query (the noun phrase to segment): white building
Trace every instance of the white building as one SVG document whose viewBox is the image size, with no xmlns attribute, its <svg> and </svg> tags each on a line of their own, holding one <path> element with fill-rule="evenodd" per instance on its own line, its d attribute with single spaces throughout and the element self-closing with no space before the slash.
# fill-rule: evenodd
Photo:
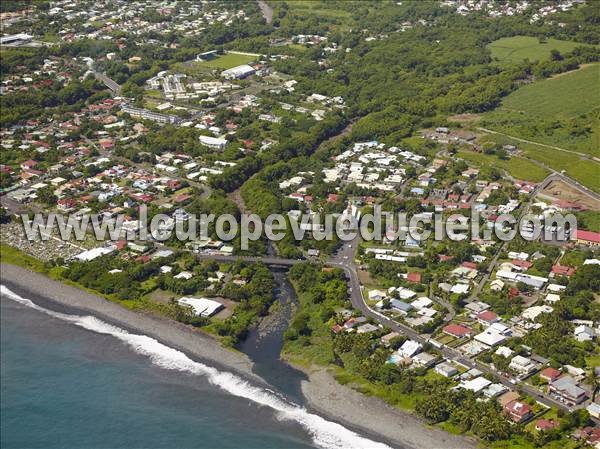
<svg viewBox="0 0 600 449">
<path fill-rule="evenodd" d="M 227 144 L 229 142 L 225 139 L 208 136 L 201 135 L 199 139 L 201 144 L 202 144 L 211 148 L 216 149 L 222 150 Z"/>
<path fill-rule="evenodd" d="M 227 79 L 242 79 L 254 74 L 255 73 L 255 69 L 248 65 L 239 65 L 241 66 L 234 67 L 224 71 L 221 74 L 221 76 Z"/>
<path fill-rule="evenodd" d="M 205 317 L 209 317 L 213 315 L 219 311 L 223 308 L 222 304 L 216 301 L 204 298 L 183 297 L 178 300 L 179 304 L 184 305 L 191 307 L 196 315 Z"/>
</svg>

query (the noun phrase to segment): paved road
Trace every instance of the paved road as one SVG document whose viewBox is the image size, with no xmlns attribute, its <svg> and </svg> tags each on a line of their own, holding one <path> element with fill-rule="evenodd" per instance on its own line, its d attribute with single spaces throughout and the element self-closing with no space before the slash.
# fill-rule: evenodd
<svg viewBox="0 0 600 449">
<path fill-rule="evenodd" d="M 345 272 L 348 279 L 351 290 L 351 301 L 353 306 L 361 311 L 364 315 L 372 318 L 379 323 L 422 344 L 430 343 L 430 336 L 426 334 L 420 335 L 412 328 L 387 317 L 379 312 L 374 310 L 367 305 L 364 299 L 356 271 L 355 267 L 350 264 L 328 263 L 328 265 L 340 268 Z M 569 407 L 539 391 L 534 387 L 523 383 L 513 384 L 510 380 L 498 375 L 498 373 L 487 366 L 475 360 L 470 359 L 458 351 L 443 345 L 439 350 L 445 358 L 449 359 L 469 368 L 476 368 L 482 372 L 493 376 L 499 382 L 511 389 L 517 388 L 522 391 L 528 394 L 539 402 L 549 406 L 553 406 L 569 411 Z"/>
<path fill-rule="evenodd" d="M 394 331 L 404 335 L 422 344 L 428 344 L 431 339 L 429 334 L 420 334 L 410 327 L 396 321 L 373 309 L 366 303 L 357 273 L 357 267 L 353 258 L 349 254 L 353 256 L 359 238 L 347 243 L 325 264 L 343 270 L 347 278 L 350 292 L 350 297 L 353 307 L 361 311 L 364 316 L 370 317 L 380 324 Z M 516 384 L 501 376 L 494 370 L 478 361 L 469 358 L 455 349 L 444 346 L 438 348 L 444 357 L 470 369 L 475 368 L 486 374 L 493 376 L 499 382 L 511 389 L 517 388 L 544 404 L 566 410 L 570 410 L 567 406 L 543 393 L 533 386 L 522 383 Z M 259 261 L 272 266 L 291 266 L 305 261 L 271 256 L 261 257 L 236 257 L 221 255 L 200 254 L 197 258 L 205 260 L 230 261 L 239 259 L 254 262 Z"/>
</svg>

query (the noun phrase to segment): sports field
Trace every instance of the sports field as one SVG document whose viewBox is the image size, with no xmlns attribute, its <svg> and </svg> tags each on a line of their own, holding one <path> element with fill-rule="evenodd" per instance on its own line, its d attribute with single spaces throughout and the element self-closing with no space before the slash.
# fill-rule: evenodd
<svg viewBox="0 0 600 449">
<path fill-rule="evenodd" d="M 252 62 L 257 60 L 256 56 L 234 53 L 227 53 L 211 60 L 199 62 L 199 66 L 210 68 L 217 68 L 226 70 L 234 67 Z"/>
<path fill-rule="evenodd" d="M 502 38 L 487 45 L 491 52 L 493 58 L 497 58 L 502 63 L 516 63 L 528 59 L 532 61 L 537 61 L 549 59 L 552 50 L 557 50 L 562 54 L 570 52 L 576 47 L 587 45 L 575 42 L 559 40 L 551 38 L 544 43 L 540 43 L 537 37 L 523 36 L 513 36 L 515 37 Z"/>
</svg>

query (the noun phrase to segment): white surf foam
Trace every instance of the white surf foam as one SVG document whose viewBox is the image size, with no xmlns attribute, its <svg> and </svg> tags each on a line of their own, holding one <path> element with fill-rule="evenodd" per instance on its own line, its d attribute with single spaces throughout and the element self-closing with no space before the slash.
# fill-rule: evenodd
<svg viewBox="0 0 600 449">
<path fill-rule="evenodd" d="M 233 373 L 218 370 L 205 364 L 193 361 L 182 352 L 167 346 L 148 336 L 130 333 L 125 330 L 107 323 L 93 316 L 83 316 L 59 313 L 37 305 L 32 301 L 13 292 L 4 285 L 0 285 L 0 294 L 31 308 L 96 333 L 111 335 L 126 344 L 139 354 L 147 356 L 154 364 L 164 369 L 180 371 L 205 376 L 210 383 L 235 396 L 247 399 L 259 405 L 273 409 L 279 419 L 297 422 L 309 433 L 317 446 L 328 449 L 390 449 L 387 445 L 363 437 L 339 424 L 325 419 L 287 400 L 269 389 L 255 386 Z"/>
</svg>

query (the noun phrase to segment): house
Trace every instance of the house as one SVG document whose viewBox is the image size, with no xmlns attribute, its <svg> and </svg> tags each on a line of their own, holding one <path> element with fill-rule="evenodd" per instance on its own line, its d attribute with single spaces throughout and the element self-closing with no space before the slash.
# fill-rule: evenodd
<svg viewBox="0 0 600 449">
<path fill-rule="evenodd" d="M 490 284 L 490 290 L 497 292 L 502 290 L 504 286 L 505 285 L 503 281 L 499 279 L 494 279 Z"/>
<path fill-rule="evenodd" d="M 390 306 L 395 310 L 405 315 L 413 309 L 412 305 L 409 304 L 403 301 L 397 299 L 394 299 L 390 300 Z"/>
<path fill-rule="evenodd" d="M 560 295 L 559 295 L 552 293 L 548 293 L 546 297 L 544 298 L 544 302 L 547 302 L 552 304 L 557 302 L 560 301 Z"/>
<path fill-rule="evenodd" d="M 210 148 L 215 149 L 221 150 L 227 145 L 228 141 L 225 139 L 221 138 L 217 138 L 209 136 L 201 135 L 199 138 L 201 144 L 202 144 Z"/>
<path fill-rule="evenodd" d="M 476 318 L 479 323 L 483 325 L 488 326 L 499 321 L 500 321 L 500 319 L 497 314 L 491 311 L 487 310 L 476 315 Z"/>
<path fill-rule="evenodd" d="M 536 370 L 537 366 L 528 358 L 518 355 L 510 361 L 509 368 L 520 375 L 525 376 Z"/>
<path fill-rule="evenodd" d="M 579 387 L 576 382 L 571 376 L 565 375 L 550 383 L 547 391 L 552 395 L 556 397 L 564 403 L 570 406 L 574 406 L 583 402 L 587 399 L 587 395 L 586 391 Z"/>
<path fill-rule="evenodd" d="M 369 323 L 366 323 L 356 328 L 358 329 L 356 329 L 357 334 L 370 333 L 378 331 L 379 329 L 378 327 L 374 325 Z"/>
<path fill-rule="evenodd" d="M 492 384 L 486 388 L 483 392 L 484 396 L 488 398 L 495 398 L 506 392 L 508 390 L 503 384 L 499 383 L 494 383 L 496 384 Z"/>
<path fill-rule="evenodd" d="M 541 371 L 539 375 L 540 379 L 544 380 L 548 382 L 553 382 L 560 377 L 562 373 L 558 370 L 554 368 L 550 367 L 548 367 Z"/>
<path fill-rule="evenodd" d="M 433 365 L 437 359 L 437 356 L 435 355 L 424 352 L 419 353 L 414 356 L 413 357 L 413 364 L 420 367 L 425 367 L 427 368 Z"/>
<path fill-rule="evenodd" d="M 519 399 L 520 397 L 519 393 L 515 391 L 507 391 L 499 397 L 498 398 L 497 400 L 501 407 L 504 408 L 504 406 L 511 402 Z"/>
<path fill-rule="evenodd" d="M 318 257 L 320 253 L 321 252 L 317 249 L 310 249 L 307 251 L 307 255 L 310 257 Z"/>
<path fill-rule="evenodd" d="M 582 429 L 577 429 L 572 435 L 575 439 L 580 440 L 584 440 L 592 446 L 597 448 L 600 443 L 600 427 L 586 427 Z"/>
<path fill-rule="evenodd" d="M 479 334 L 474 337 L 475 340 L 487 346 L 492 347 L 496 346 L 504 342 L 508 337 L 496 329 L 492 326 L 491 326 L 483 332 Z"/>
<path fill-rule="evenodd" d="M 583 245 L 594 247 L 600 247 L 600 232 L 596 232 L 581 230 L 578 229 L 575 234 L 575 238 L 578 244 Z"/>
<path fill-rule="evenodd" d="M 521 316 L 525 319 L 534 322 L 537 317 L 543 313 L 552 313 L 554 309 L 552 307 L 545 305 L 540 306 L 534 306 L 530 307 L 522 312 Z"/>
<path fill-rule="evenodd" d="M 505 346 L 499 346 L 495 352 L 495 354 L 507 358 L 511 357 L 514 352 L 514 351 L 509 348 Z"/>
<path fill-rule="evenodd" d="M 387 294 L 383 291 L 379 290 L 370 290 L 368 293 L 369 300 L 376 301 L 380 301 L 386 298 Z"/>
<path fill-rule="evenodd" d="M 596 336 L 595 330 L 589 326 L 585 325 L 580 325 L 575 328 L 574 332 L 574 336 L 577 341 L 581 342 L 592 341 Z"/>
<path fill-rule="evenodd" d="M 333 333 L 338 334 L 344 330 L 344 327 L 338 324 L 336 324 L 332 326 L 331 329 Z"/>
<path fill-rule="evenodd" d="M 526 271 L 533 266 L 533 262 L 517 259 L 513 259 L 511 262 L 512 265 L 518 269 L 522 271 Z"/>
<path fill-rule="evenodd" d="M 344 328 L 347 330 L 353 329 L 353 328 L 365 323 L 368 320 L 364 317 L 355 317 L 348 319 L 344 324 Z"/>
<path fill-rule="evenodd" d="M 422 348 L 421 344 L 415 341 L 411 340 L 406 340 L 403 344 L 397 351 L 400 356 L 407 357 L 412 357 L 420 352 Z"/>
<path fill-rule="evenodd" d="M 504 412 L 513 422 L 518 424 L 524 422 L 533 417 L 533 413 L 532 409 L 529 405 L 519 401 L 514 400 L 510 402 L 503 407 Z"/>
<path fill-rule="evenodd" d="M 493 383 L 485 378 L 481 376 L 465 381 L 461 382 L 458 387 L 472 391 L 475 393 L 478 393 L 488 387 Z"/>
<path fill-rule="evenodd" d="M 35 167 L 38 163 L 37 161 L 30 159 L 21 163 L 20 166 L 22 170 L 29 170 Z"/>
<path fill-rule="evenodd" d="M 586 408 L 592 418 L 600 419 L 600 404 L 596 403 L 590 403 Z"/>
<path fill-rule="evenodd" d="M 565 276 L 570 278 L 574 273 L 575 269 L 571 267 L 566 266 L 562 266 L 557 264 L 552 266 L 551 273 L 555 276 Z"/>
<path fill-rule="evenodd" d="M 453 336 L 457 338 L 461 338 L 468 337 L 473 334 L 473 330 L 467 327 L 457 324 L 449 324 L 443 328 L 443 332 L 449 335 Z"/>
<path fill-rule="evenodd" d="M 75 208 L 76 204 L 77 204 L 75 200 L 70 198 L 64 198 L 66 199 L 61 199 L 57 201 L 57 208 L 62 211 L 69 211 Z"/>
<path fill-rule="evenodd" d="M 442 362 L 434 367 L 434 371 L 439 374 L 447 378 L 449 378 L 457 374 L 458 370 L 454 366 L 447 362 Z"/>
<path fill-rule="evenodd" d="M 422 276 L 420 272 L 411 272 L 413 273 L 408 273 L 406 278 L 409 283 L 421 283 L 421 280 Z"/>
<path fill-rule="evenodd" d="M 197 316 L 209 317 L 213 315 L 225 307 L 222 304 L 216 301 L 205 298 L 201 298 L 183 297 L 178 300 L 178 303 L 182 305 L 189 306 Z"/>
<path fill-rule="evenodd" d="M 542 431 L 546 431 L 551 430 L 559 426 L 559 422 L 554 420 L 551 420 L 541 419 L 536 422 L 535 427 L 536 430 L 541 432 Z"/>
<path fill-rule="evenodd" d="M 190 272 L 186 271 L 183 271 L 178 274 L 174 276 L 174 279 L 178 279 L 187 280 L 191 279 L 193 276 L 194 275 Z"/>
<path fill-rule="evenodd" d="M 391 332 L 381 337 L 380 341 L 385 347 L 389 347 L 391 343 L 391 340 L 395 338 L 400 336 L 400 334 L 396 332 Z"/>
</svg>

